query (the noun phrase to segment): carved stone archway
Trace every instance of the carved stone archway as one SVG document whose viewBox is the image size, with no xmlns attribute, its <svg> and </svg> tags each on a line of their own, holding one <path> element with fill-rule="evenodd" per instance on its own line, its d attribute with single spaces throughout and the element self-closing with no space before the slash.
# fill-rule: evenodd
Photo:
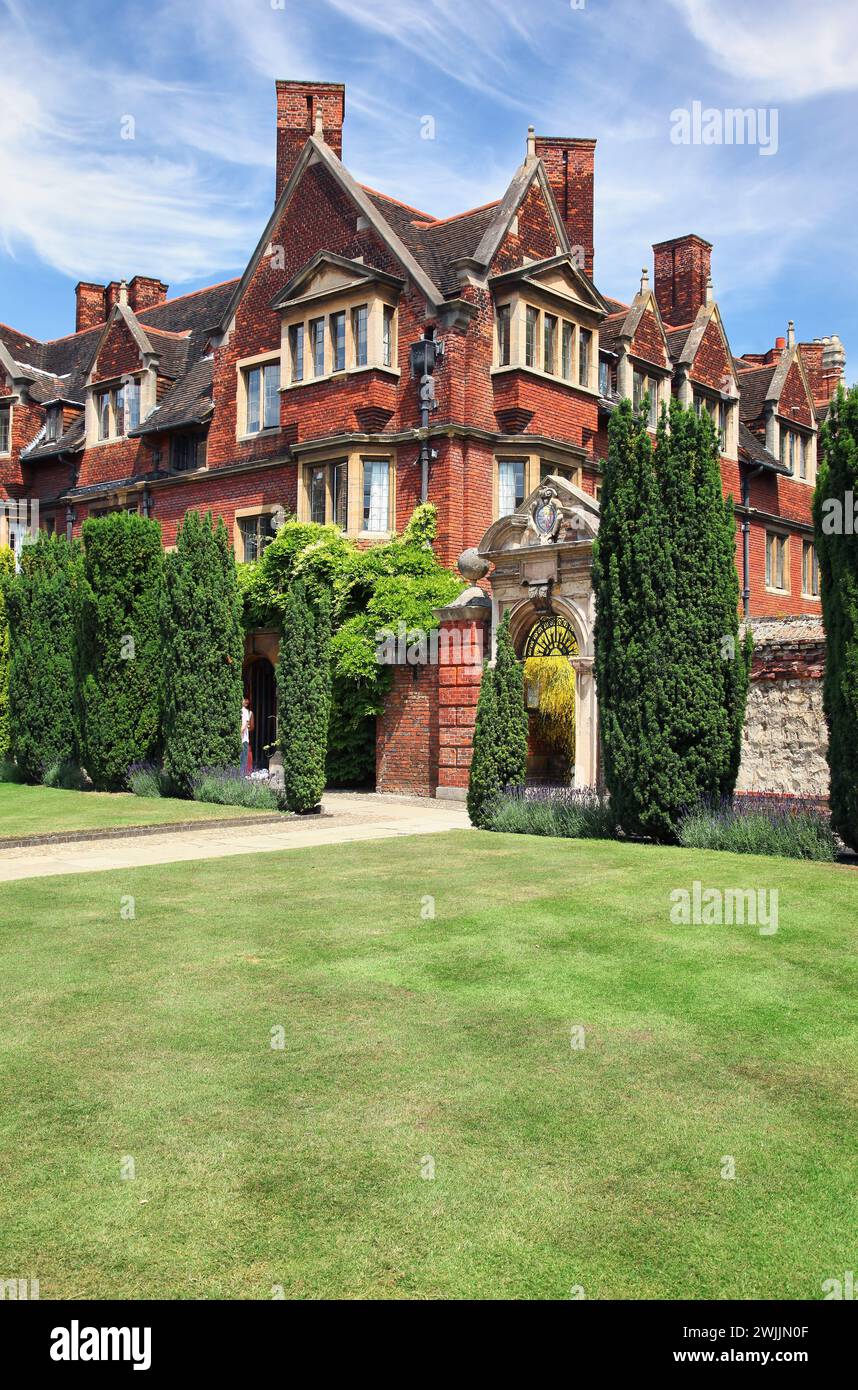
<svg viewBox="0 0 858 1390">
<path fill-rule="evenodd" d="M 598 706 L 593 668 L 595 607 L 591 581 L 592 545 L 599 527 L 599 507 L 595 499 L 564 478 L 550 476 L 509 516 L 499 519 L 486 533 L 477 551 L 481 559 L 492 567 L 488 577 L 492 599 L 493 633 L 506 612 L 510 614 L 510 632 L 517 651 L 522 654 L 528 633 L 539 619 L 553 612 L 566 619 L 575 635 L 579 653 L 570 659 L 576 675 L 575 779 L 578 786 L 595 785 L 600 781 Z M 551 502 L 558 510 L 549 536 L 547 525 L 535 525 L 534 516 Z"/>
</svg>

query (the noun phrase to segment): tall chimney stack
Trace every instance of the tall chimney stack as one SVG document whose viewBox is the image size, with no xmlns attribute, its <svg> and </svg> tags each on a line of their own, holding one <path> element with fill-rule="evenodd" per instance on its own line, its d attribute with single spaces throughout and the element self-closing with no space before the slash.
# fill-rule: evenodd
<svg viewBox="0 0 858 1390">
<path fill-rule="evenodd" d="M 535 155 L 542 159 L 550 185 L 580 267 L 592 278 L 594 265 L 594 164 L 596 143 L 595 139 L 537 136 L 535 140 Z"/>
<path fill-rule="evenodd" d="M 309 82 L 276 80 L 277 129 L 276 200 L 280 196 L 310 135 L 317 133 L 317 115 L 321 117 L 322 137 L 338 157 L 342 158 L 342 137 L 345 109 L 345 85 L 337 83 Z"/>
<path fill-rule="evenodd" d="M 661 316 L 668 325 L 681 326 L 692 322 L 700 309 L 707 301 L 707 284 L 710 280 L 712 244 L 693 233 L 653 245 L 655 293 Z"/>
<path fill-rule="evenodd" d="M 79 332 L 97 326 L 105 321 L 105 286 L 94 282 L 79 282 L 75 288 L 76 310 L 75 331 Z"/>
</svg>

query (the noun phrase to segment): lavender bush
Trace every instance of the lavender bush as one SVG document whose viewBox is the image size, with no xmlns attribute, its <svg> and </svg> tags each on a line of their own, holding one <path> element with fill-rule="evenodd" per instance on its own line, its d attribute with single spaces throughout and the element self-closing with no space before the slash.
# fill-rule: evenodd
<svg viewBox="0 0 858 1390">
<path fill-rule="evenodd" d="M 193 800 L 231 806 L 240 806 L 263 810 L 279 811 L 285 809 L 283 798 L 276 790 L 260 779 L 248 779 L 236 767 L 202 769 L 191 778 L 191 791 Z"/>
<path fill-rule="evenodd" d="M 487 817 L 486 828 L 493 831 L 573 838 L 616 839 L 616 825 L 607 794 L 594 788 L 542 787 L 519 787 L 506 789 L 493 803 Z"/>
<path fill-rule="evenodd" d="M 130 790 L 139 797 L 157 798 L 169 793 L 163 770 L 151 762 L 139 762 L 131 765 L 128 770 L 127 779 Z"/>
<path fill-rule="evenodd" d="M 703 802 L 686 812 L 680 821 L 678 833 L 679 843 L 685 847 L 825 861 L 837 859 L 838 842 L 831 828 L 829 813 L 815 799 L 750 792 L 717 802 Z"/>
</svg>

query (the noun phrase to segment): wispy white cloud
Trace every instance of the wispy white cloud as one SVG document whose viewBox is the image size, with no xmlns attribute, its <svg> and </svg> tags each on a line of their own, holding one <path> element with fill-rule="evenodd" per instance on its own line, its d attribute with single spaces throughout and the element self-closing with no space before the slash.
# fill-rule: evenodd
<svg viewBox="0 0 858 1390">
<path fill-rule="evenodd" d="M 775 4 L 735 0 L 671 0 L 697 40 L 706 48 L 713 61 L 736 82 L 750 84 L 757 97 L 784 102 L 858 88 L 858 6 L 854 0 L 778 0 Z"/>
</svg>

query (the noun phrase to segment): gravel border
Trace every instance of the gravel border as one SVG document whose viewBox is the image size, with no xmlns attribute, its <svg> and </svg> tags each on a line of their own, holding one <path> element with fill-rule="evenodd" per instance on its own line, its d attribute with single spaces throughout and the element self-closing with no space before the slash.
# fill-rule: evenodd
<svg viewBox="0 0 858 1390">
<path fill-rule="evenodd" d="M 290 813 L 277 813 L 219 819 L 201 819 L 190 821 L 78 831 L 58 832 L 6 838 L 0 836 L 0 849 L 134 837 L 165 833 L 227 828 L 252 825 L 267 825 L 297 819 Z"/>
</svg>

